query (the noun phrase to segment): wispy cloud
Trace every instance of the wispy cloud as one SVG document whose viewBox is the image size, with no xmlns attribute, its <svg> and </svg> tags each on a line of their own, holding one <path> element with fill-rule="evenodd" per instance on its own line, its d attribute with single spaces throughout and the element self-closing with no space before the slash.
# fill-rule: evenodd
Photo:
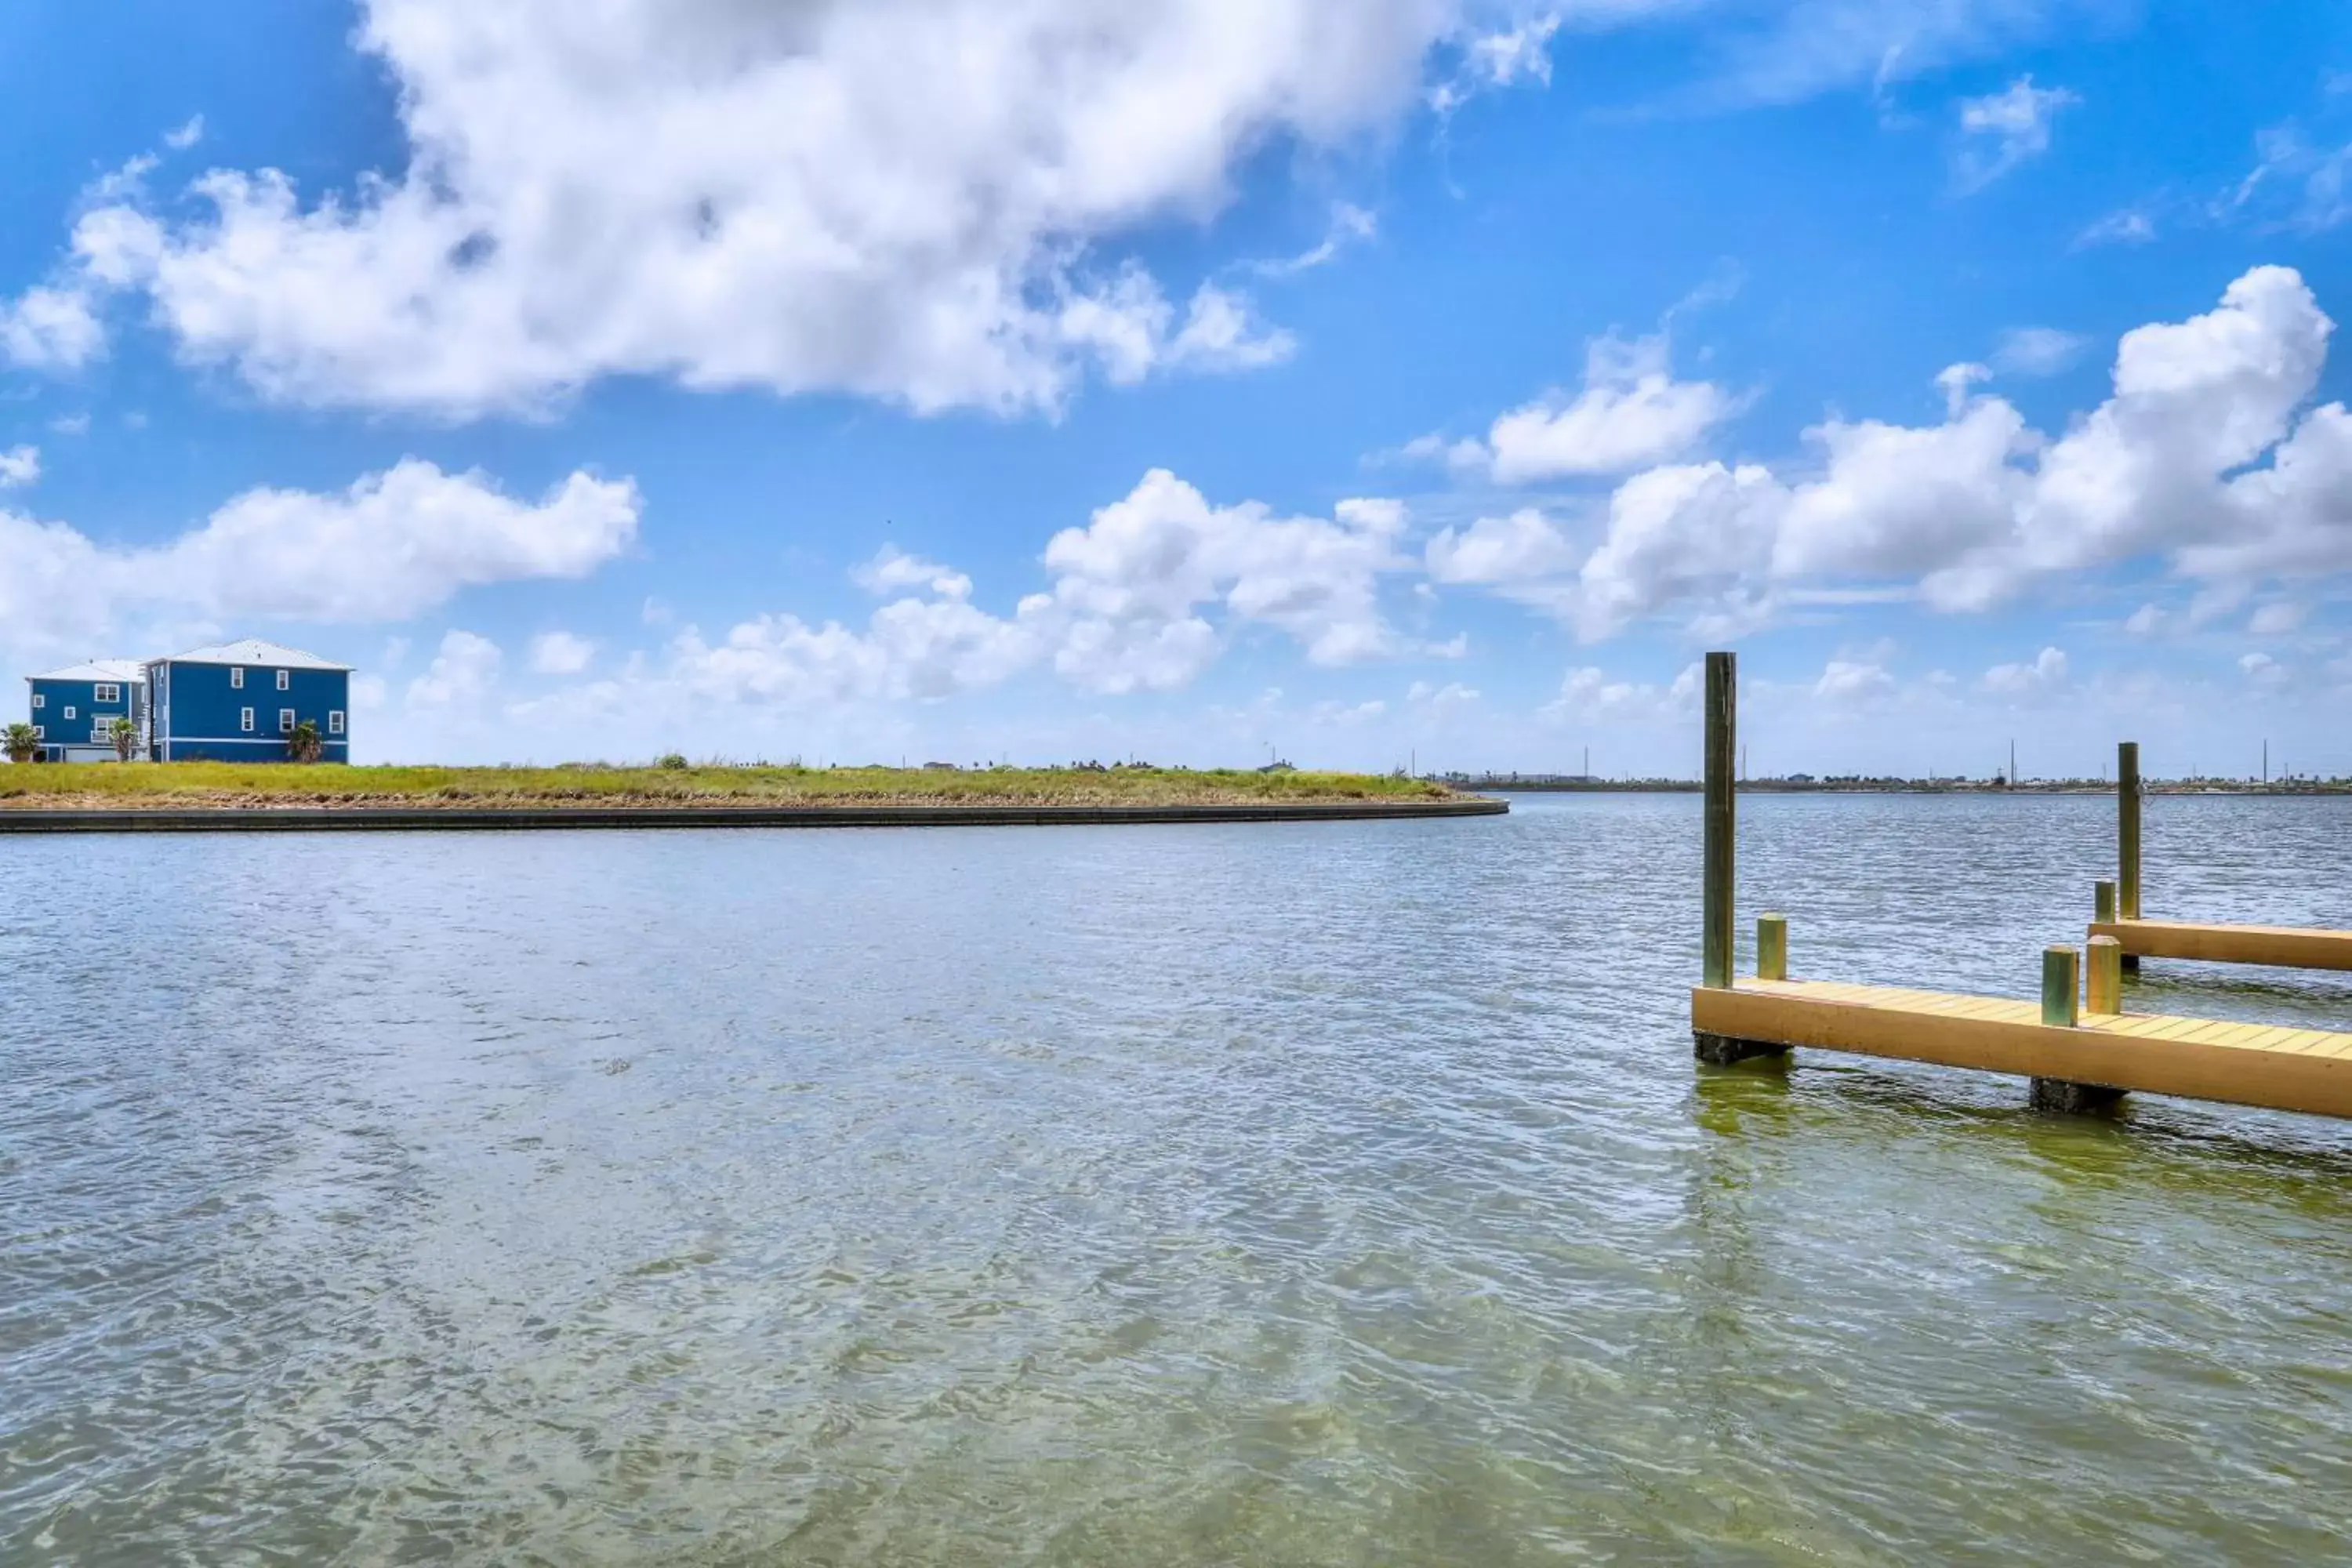
<svg viewBox="0 0 2352 1568">
<path fill-rule="evenodd" d="M 1376 214 L 1343 201 L 1333 205 L 1328 226 L 1323 239 L 1312 248 L 1293 257 L 1244 263 L 1245 270 L 1265 278 L 1286 278 L 1323 266 L 1334 260 L 1346 247 L 1372 239 L 1379 230 Z"/>
<path fill-rule="evenodd" d="M 2084 334 L 2054 328 L 2035 326 L 2007 329 L 2000 334 L 1991 362 L 1993 368 L 2009 375 L 2036 377 L 2058 374 L 2079 362 L 2092 341 Z"/>
<path fill-rule="evenodd" d="M 1953 184 L 1959 195 L 1979 192 L 2025 163 L 2048 152 L 2054 119 L 2063 110 L 2082 102 L 2078 95 L 2063 88 L 2037 88 L 2027 74 L 2001 92 L 1961 100 L 1958 109 L 1959 142 L 1954 153 Z"/>
</svg>

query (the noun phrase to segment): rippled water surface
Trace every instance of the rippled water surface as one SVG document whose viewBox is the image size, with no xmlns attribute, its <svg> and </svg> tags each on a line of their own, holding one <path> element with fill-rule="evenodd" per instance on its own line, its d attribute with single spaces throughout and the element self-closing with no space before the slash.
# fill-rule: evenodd
<svg viewBox="0 0 2352 1568">
<path fill-rule="evenodd" d="M 6 839 L 0 853 L 0 1563 L 1512 1563 L 1560 1561 L 2316 1563 L 2352 1554 L 2352 1128 L 2145 1099 L 2112 1122 L 2029 1114 L 2019 1081 L 1815 1055 L 1790 1069 L 1693 1070 L 1684 989 L 1696 968 L 1697 800 L 1523 797 L 1508 818 L 1299 826 Z M 2033 994 L 2042 944 L 2076 935 L 2110 847 L 2111 800 L 1808 796 L 1744 802 L 1742 906 L 1788 911 L 1796 973 Z M 2352 926 L 2352 812 L 2344 802 L 2157 799 L 2149 802 L 2149 912 Z M 2133 1006 L 2352 1027 L 2346 980 L 2150 963 Z"/>
</svg>

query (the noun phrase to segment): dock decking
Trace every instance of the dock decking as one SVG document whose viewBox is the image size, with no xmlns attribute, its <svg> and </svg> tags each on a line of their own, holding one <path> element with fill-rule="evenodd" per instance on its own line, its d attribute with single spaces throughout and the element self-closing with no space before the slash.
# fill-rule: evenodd
<svg viewBox="0 0 2352 1568">
<path fill-rule="evenodd" d="M 2088 927 L 2088 935 L 2115 937 L 2128 956 L 2184 959 L 2324 970 L 2352 970 L 2352 931 L 2220 923 L 2138 920 L 2094 921 Z"/>
<path fill-rule="evenodd" d="M 2340 1117 L 2352 1117 L 2352 1034 L 2201 1019 L 2137 1015 L 2084 1014 L 2074 1028 L 2044 1024 L 2036 1003 L 1901 988 L 1820 982 L 1740 979 L 1733 986 L 1696 986 L 1692 993 L 1692 1027 L 1706 1034 L 1775 1047 L 1803 1047 L 2007 1073 L 2032 1078 Z"/>
</svg>

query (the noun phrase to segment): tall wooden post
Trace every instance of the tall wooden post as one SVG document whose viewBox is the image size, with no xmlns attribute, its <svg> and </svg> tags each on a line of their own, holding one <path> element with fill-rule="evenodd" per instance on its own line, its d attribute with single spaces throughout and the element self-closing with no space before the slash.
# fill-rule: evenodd
<svg viewBox="0 0 2352 1568">
<path fill-rule="evenodd" d="M 1706 656 L 1705 725 L 1705 816 L 1703 984 L 1724 989 L 1734 984 L 1734 942 L 1736 698 L 1736 654 L 1712 651 Z"/>
<path fill-rule="evenodd" d="M 2119 742 L 2117 770 L 2118 812 L 2118 916 L 2127 921 L 2141 919 L 2141 818 L 2142 795 L 2137 742 Z"/>
</svg>

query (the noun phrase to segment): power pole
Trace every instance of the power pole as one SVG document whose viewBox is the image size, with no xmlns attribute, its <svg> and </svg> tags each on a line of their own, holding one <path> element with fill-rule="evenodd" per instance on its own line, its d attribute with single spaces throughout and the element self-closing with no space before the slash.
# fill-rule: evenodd
<svg viewBox="0 0 2352 1568">
<path fill-rule="evenodd" d="M 2013 737 L 2010 743 L 2009 785 L 2012 788 L 2016 787 L 2019 782 L 2017 770 L 2015 744 Z"/>
</svg>

